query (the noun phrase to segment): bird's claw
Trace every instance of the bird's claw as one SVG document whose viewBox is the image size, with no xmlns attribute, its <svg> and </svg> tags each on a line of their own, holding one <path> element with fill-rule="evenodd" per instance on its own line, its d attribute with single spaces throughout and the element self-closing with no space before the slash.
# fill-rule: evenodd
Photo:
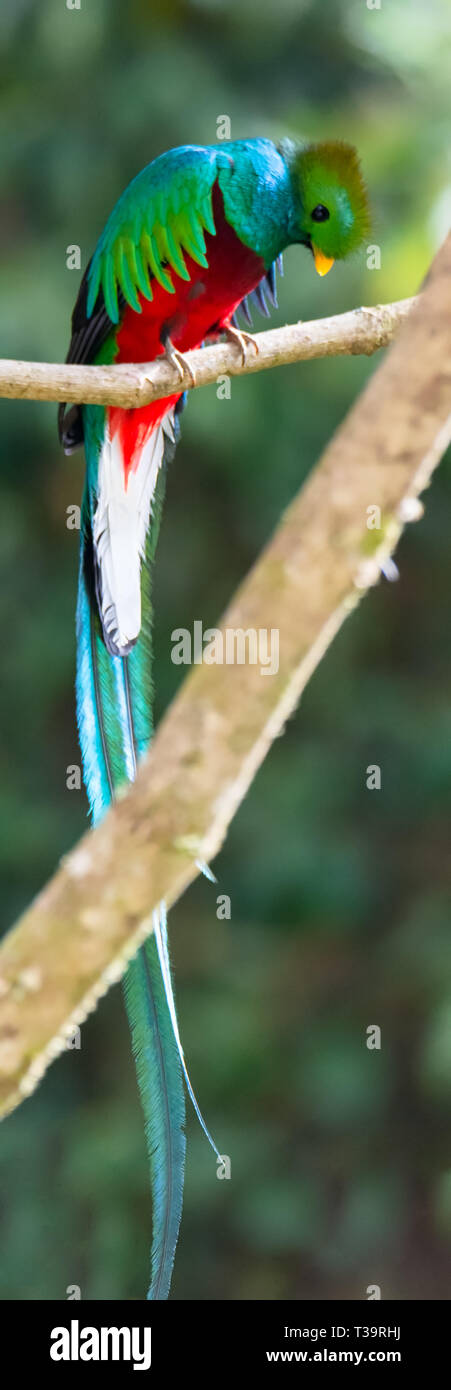
<svg viewBox="0 0 451 1390">
<path fill-rule="evenodd" d="M 177 370 L 181 382 L 185 383 L 185 376 L 188 375 L 191 387 L 196 387 L 197 381 L 194 373 L 184 355 L 174 348 L 172 344 L 165 343 L 164 356 L 167 362 Z M 155 388 L 155 381 L 150 370 L 143 373 L 142 379 L 144 383 L 148 383 L 151 387 Z M 157 357 L 156 361 L 160 360 Z"/>
<path fill-rule="evenodd" d="M 164 350 L 164 354 L 166 359 L 178 372 L 181 381 L 185 381 L 186 374 L 189 376 L 192 388 L 197 384 L 195 375 L 185 356 L 175 348 L 170 339 L 166 339 Z"/>
<path fill-rule="evenodd" d="M 247 358 L 247 350 L 248 346 L 252 346 L 257 356 L 259 352 L 259 347 L 255 337 L 251 334 L 243 330 L 236 328 L 231 325 L 227 325 L 224 330 L 228 340 L 236 344 L 240 351 L 241 355 L 242 365 L 245 366 Z"/>
</svg>

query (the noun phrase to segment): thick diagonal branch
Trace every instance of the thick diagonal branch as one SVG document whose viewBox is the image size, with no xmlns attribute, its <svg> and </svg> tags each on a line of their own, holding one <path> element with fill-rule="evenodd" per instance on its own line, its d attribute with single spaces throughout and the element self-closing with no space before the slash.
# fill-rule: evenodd
<svg viewBox="0 0 451 1390">
<path fill-rule="evenodd" d="M 313 475 L 285 514 L 274 536 L 232 602 L 223 622 L 226 630 L 276 630 L 279 638 L 279 666 L 273 676 L 254 663 L 196 666 L 161 724 L 133 788 L 112 810 L 98 829 L 85 835 L 4 942 L 0 952 L 0 1100 L 4 1113 L 31 1091 L 48 1063 L 65 1046 L 65 1037 L 124 970 L 128 960 L 151 928 L 150 913 L 162 898 L 172 904 L 197 874 L 196 860 L 211 860 L 222 844 L 228 826 L 272 742 L 295 707 L 304 686 L 344 620 L 366 588 L 378 578 L 383 560 L 394 549 L 404 520 L 416 516 L 415 499 L 425 487 L 451 435 L 451 240 L 436 259 L 419 305 L 413 311 L 398 340 L 326 450 Z M 380 531 L 367 529 L 369 506 L 381 509 Z"/>
</svg>

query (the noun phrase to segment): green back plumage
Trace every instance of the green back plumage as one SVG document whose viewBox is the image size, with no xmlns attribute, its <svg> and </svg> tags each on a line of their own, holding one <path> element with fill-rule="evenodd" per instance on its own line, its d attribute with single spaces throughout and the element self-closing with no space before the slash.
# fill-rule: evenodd
<svg viewBox="0 0 451 1390">
<path fill-rule="evenodd" d="M 127 304 L 137 312 L 142 312 L 139 294 L 149 301 L 153 299 L 152 277 L 171 294 L 175 292 L 171 269 L 184 279 L 190 279 L 182 252 L 187 252 L 197 264 L 207 267 L 204 231 L 215 234 L 211 196 L 217 171 L 215 152 L 204 148 L 189 147 L 189 153 L 173 151 L 154 161 L 136 176 L 117 203 L 106 225 L 91 262 L 86 315 L 91 314 L 101 286 L 108 315 L 114 325 L 118 323 L 120 314 L 118 292 L 122 294 Z"/>
<path fill-rule="evenodd" d="M 333 259 L 342 259 L 362 245 L 369 231 L 368 197 L 355 148 L 341 141 L 305 142 L 282 141 L 279 148 L 267 139 L 226 142 L 213 146 L 185 146 L 169 151 L 152 162 L 131 181 L 113 210 L 98 243 L 89 268 L 86 313 L 90 318 L 100 289 L 111 324 L 118 324 L 124 302 L 139 314 L 143 311 L 140 296 L 151 302 L 156 282 L 171 294 L 175 293 L 173 274 L 189 280 L 184 253 L 201 266 L 207 267 L 205 232 L 216 235 L 212 199 L 216 179 L 223 195 L 225 216 L 244 243 L 261 256 L 267 268 L 290 243 L 311 244 L 312 235 L 324 254 Z M 319 226 L 310 220 L 316 205 L 327 206 L 328 222 Z"/>
</svg>

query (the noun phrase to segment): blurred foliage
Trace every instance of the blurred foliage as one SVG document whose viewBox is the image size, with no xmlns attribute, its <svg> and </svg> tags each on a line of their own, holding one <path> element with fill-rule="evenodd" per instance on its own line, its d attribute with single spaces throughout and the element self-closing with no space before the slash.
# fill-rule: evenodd
<svg viewBox="0 0 451 1390">
<path fill-rule="evenodd" d="M 399 552 L 400 582 L 374 590 L 336 641 L 240 811 L 216 867 L 221 886 L 197 883 L 170 916 L 182 1034 L 199 1100 L 221 1148 L 232 1155 L 232 1181 L 217 1183 L 210 1153 L 190 1114 L 186 1202 L 172 1294 L 178 1299 L 363 1298 L 368 1284 L 380 1283 L 384 1298 L 447 1298 L 451 1225 L 451 876 L 449 822 L 451 771 L 451 470 L 447 461 L 433 484 L 424 521 L 406 533 Z M 214 142 L 218 115 L 230 115 L 233 135 L 337 135 L 358 143 L 369 183 L 382 268 L 369 272 L 364 257 L 320 282 L 301 250 L 288 252 L 277 323 L 414 294 L 450 219 L 451 191 L 448 117 L 450 10 L 446 0 L 384 0 L 379 11 L 358 0 L 94 0 L 73 11 L 59 0 L 3 0 L 0 15 L 1 129 L 1 356 L 62 360 L 80 275 L 66 270 L 66 246 L 78 243 L 85 266 L 106 215 L 130 177 L 161 150 L 181 142 Z M 65 768 L 78 760 L 73 693 L 77 533 L 66 528 L 66 508 L 79 500 L 84 462 L 60 456 L 53 406 L 1 402 L 0 596 L 3 660 L 0 837 L 4 922 L 9 925 L 86 826 L 85 794 L 65 790 Z M 114 989 L 82 1031 L 82 1045 L 54 1065 L 39 1091 L 2 1129 L 0 1170 L 4 1206 L 0 1287 L 4 1298 L 59 1299 L 77 1282 L 84 1298 L 143 1298 L 147 1280 L 150 1214 L 142 1125 L 120 989 Z M 172 628 L 214 621 L 376 363 L 349 359 L 301 365 L 233 384 L 231 401 L 219 403 L 213 390 L 196 393 L 183 419 L 183 439 L 170 475 L 156 574 L 157 706 L 160 715 L 184 673 L 169 660 Z M 216 890 L 231 894 L 232 921 L 216 920 Z M 364 769 L 375 762 L 382 768 L 382 791 L 367 791 Z M 382 1051 L 366 1049 L 366 1028 L 374 1022 L 382 1028 Z"/>
</svg>

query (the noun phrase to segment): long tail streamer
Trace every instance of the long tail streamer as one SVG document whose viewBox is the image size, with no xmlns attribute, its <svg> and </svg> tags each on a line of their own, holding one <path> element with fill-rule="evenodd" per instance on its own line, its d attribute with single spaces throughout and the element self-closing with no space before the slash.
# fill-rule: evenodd
<svg viewBox="0 0 451 1390">
<path fill-rule="evenodd" d="M 97 494 L 98 463 L 105 429 L 104 413 L 98 406 L 84 409 L 84 427 L 87 464 L 87 480 L 82 510 L 82 536 L 77 613 L 77 710 L 85 779 L 95 824 L 100 820 L 122 783 L 135 777 L 137 764 L 152 736 L 152 638 L 151 573 L 159 527 L 164 487 L 164 467 L 159 470 L 141 568 L 141 627 L 138 639 L 127 655 L 112 655 L 106 648 L 99 610 L 95 568 L 93 535 Z M 123 984 L 144 1118 L 150 1169 L 153 1210 L 153 1226 L 149 1299 L 162 1301 L 168 1297 L 182 1211 L 186 1141 L 184 1080 L 201 1124 L 218 1158 L 218 1152 L 202 1117 L 187 1070 L 178 1028 L 168 951 L 166 913 L 163 905 L 153 918 L 154 931 L 130 965 Z M 170 437 L 166 438 L 164 463 L 174 449 Z"/>
</svg>

